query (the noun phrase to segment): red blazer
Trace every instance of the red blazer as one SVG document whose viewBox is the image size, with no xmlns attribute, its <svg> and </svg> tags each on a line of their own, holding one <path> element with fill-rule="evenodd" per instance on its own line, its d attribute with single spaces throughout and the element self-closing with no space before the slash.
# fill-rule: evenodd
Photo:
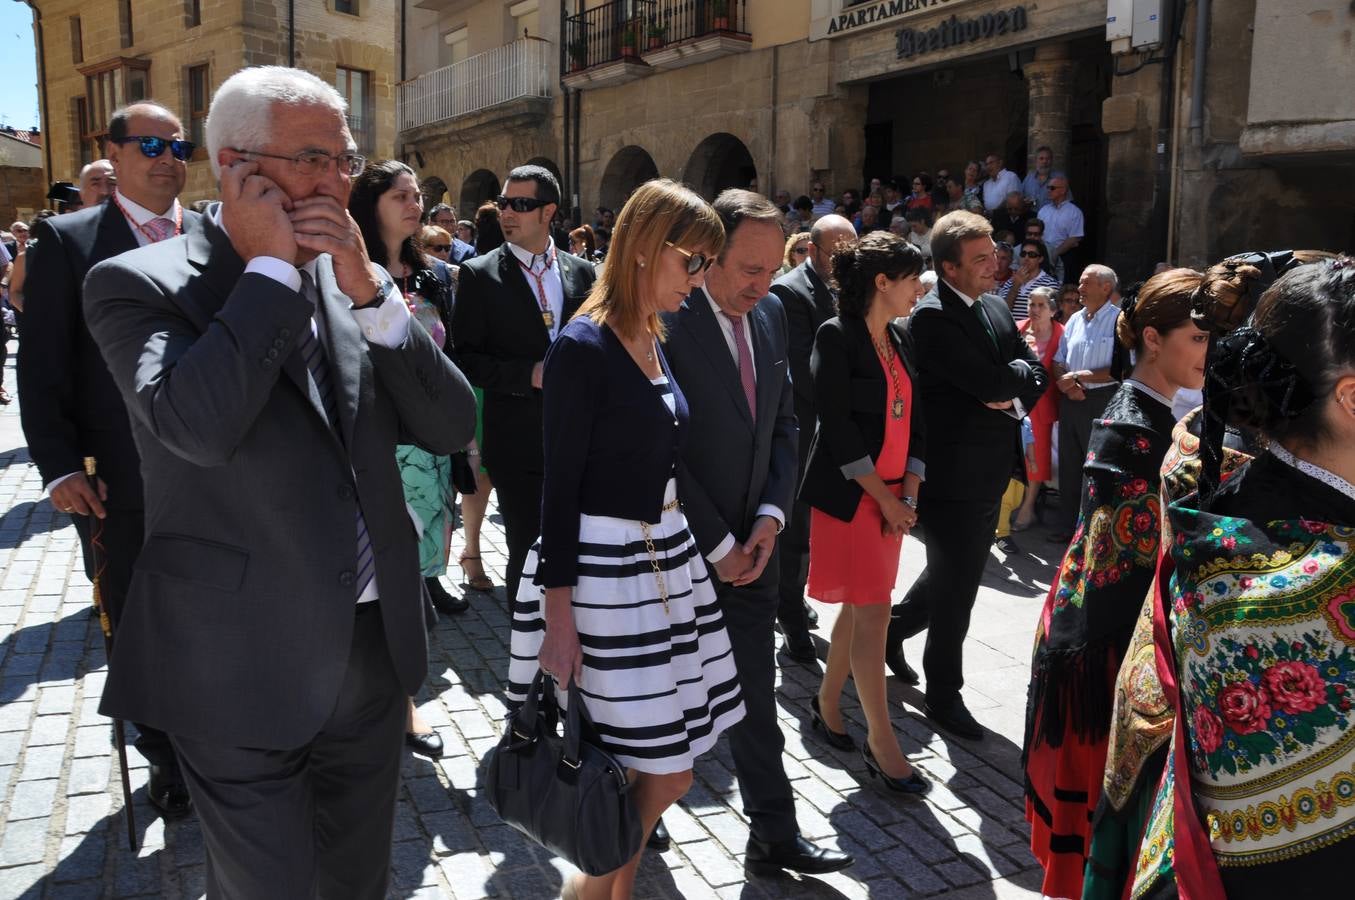
<svg viewBox="0 0 1355 900">
<path fill-rule="evenodd" d="M 1058 391 L 1050 389 L 1044 393 L 1034 407 L 1028 413 L 1033 422 L 1040 420 L 1053 422 L 1058 416 Z M 1053 360 L 1062 337 L 1064 327 L 1062 323 L 1053 320 L 1051 336 L 1044 352 L 1041 356 L 1040 361 L 1047 371 L 1052 371 Z M 1030 319 L 1024 319 L 1017 323 L 1018 332 L 1024 337 L 1030 329 Z"/>
</svg>

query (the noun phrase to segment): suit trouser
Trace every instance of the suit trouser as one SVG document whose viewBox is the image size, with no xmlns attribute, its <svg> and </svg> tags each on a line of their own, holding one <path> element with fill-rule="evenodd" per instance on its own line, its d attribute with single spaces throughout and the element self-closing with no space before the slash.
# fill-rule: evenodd
<svg viewBox="0 0 1355 900">
<path fill-rule="evenodd" d="M 1059 520 L 1063 530 L 1071 532 L 1075 526 L 1081 499 L 1082 469 L 1088 450 L 1093 422 L 1103 414 L 1108 403 L 1115 392 L 1113 386 L 1087 391 L 1085 400 L 1071 400 L 1066 396 L 1059 396 L 1059 419 L 1058 424 L 1059 446 L 1058 482 L 1060 494 Z"/>
<path fill-rule="evenodd" d="M 115 640 L 126 603 L 134 567 L 144 540 L 144 510 L 106 507 L 106 517 L 103 521 L 102 550 L 103 571 L 100 577 L 100 594 L 109 616 Z M 167 736 L 161 731 L 139 723 L 134 723 L 139 733 L 135 743 L 136 748 L 147 761 L 157 766 L 172 767 L 175 763 L 174 751 Z M 89 516 L 71 515 L 72 520 L 80 537 L 87 578 L 94 579 L 94 558 L 91 545 L 91 520 Z"/>
<path fill-rule="evenodd" d="M 941 707 L 958 699 L 963 682 L 963 649 L 977 592 L 994 537 L 1001 498 L 990 501 L 945 501 L 927 497 L 925 485 L 920 500 L 920 515 L 925 543 L 926 566 L 901 602 L 893 607 L 887 645 L 892 646 L 926 629 L 928 633 L 923 660 L 928 704 Z"/>
<path fill-rule="evenodd" d="M 805 606 L 805 591 L 807 576 L 810 509 L 808 505 L 797 501 L 794 505 L 789 522 L 778 539 L 777 550 L 779 557 L 779 603 L 777 611 L 777 618 L 787 636 L 808 635 L 808 623 Z"/>
<path fill-rule="evenodd" d="M 319 733 L 302 747 L 285 750 L 234 747 L 179 736 L 172 737 L 200 821 L 206 847 L 208 900 L 266 900 L 303 897 L 383 900 L 386 892 L 407 703 L 387 649 L 378 602 L 359 606 L 345 676 L 333 711 Z"/>
<path fill-rule="evenodd" d="M 508 554 L 505 578 L 508 603 L 512 603 L 517 596 L 520 579 L 527 555 L 540 533 L 543 478 L 541 472 L 533 472 L 491 462 L 487 465 L 498 499 L 498 508 L 503 521 Z"/>
<path fill-rule="evenodd" d="M 784 737 L 779 727 L 775 693 L 774 629 L 778 598 L 775 585 L 741 587 L 719 584 L 718 594 L 742 690 L 746 713 L 744 719 L 729 729 L 730 746 L 745 812 L 750 821 L 752 838 L 772 844 L 790 840 L 798 834 L 793 795 L 783 764 Z"/>
</svg>

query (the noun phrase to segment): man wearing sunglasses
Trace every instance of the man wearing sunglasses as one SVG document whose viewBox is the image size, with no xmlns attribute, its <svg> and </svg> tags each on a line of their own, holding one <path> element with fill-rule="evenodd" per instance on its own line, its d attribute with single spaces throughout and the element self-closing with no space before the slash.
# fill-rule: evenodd
<svg viewBox="0 0 1355 900">
<path fill-rule="evenodd" d="M 453 356 L 472 384 L 484 390 L 482 459 L 494 484 L 505 529 L 508 557 L 505 579 L 509 604 L 516 597 L 522 565 L 539 531 L 544 466 L 541 379 L 545 355 L 550 343 L 586 298 L 595 280 L 594 265 L 557 247 L 551 235 L 552 218 L 559 204 L 560 188 L 552 172 L 540 166 L 527 165 L 511 170 L 501 195 L 495 199 L 506 243 L 489 253 L 466 261 L 460 268 L 457 300 L 452 324 Z"/>
<path fill-rule="evenodd" d="M 787 317 L 789 342 L 787 353 L 794 392 L 794 407 L 799 429 L 797 444 L 797 486 L 804 472 L 817 421 L 810 364 L 814 338 L 820 326 L 835 315 L 835 298 L 827 283 L 832 275 L 832 254 L 840 245 L 857 239 L 851 221 L 835 213 L 816 220 L 810 234 L 808 258 L 771 284 L 770 291 L 780 299 Z M 787 655 L 800 663 L 817 668 L 817 655 L 809 630 L 805 601 L 809 532 L 809 507 L 797 502 L 781 541 L 778 620 L 785 638 Z"/>
<path fill-rule="evenodd" d="M 186 178 L 186 163 L 167 154 L 157 159 L 140 154 L 135 135 L 170 141 L 182 137 L 182 127 L 172 112 L 156 103 L 142 102 L 113 112 L 108 127 L 108 160 L 91 163 L 81 174 L 81 188 L 90 203 L 81 211 L 33 223 L 34 244 L 27 254 L 25 294 L 34 301 L 26 307 L 18 369 L 22 422 L 32 459 L 38 467 L 54 507 L 71 516 L 81 539 L 87 575 L 94 576 L 90 540 L 92 516 L 103 520 L 103 555 L 107 567 L 99 584 L 117 637 L 134 565 L 142 545 L 144 517 L 140 460 L 124 405 L 101 354 L 86 325 L 82 307 L 85 275 L 95 264 L 141 246 L 199 228 L 201 217 L 180 207 L 177 198 Z M 174 751 L 164 732 L 138 723 L 137 748 L 150 764 L 149 800 L 167 816 L 183 815 L 191 807 Z M 81 463 L 87 455 L 96 458 L 99 476 L 97 490 L 88 486 Z M 95 182 L 111 189 L 107 202 L 98 202 Z"/>
</svg>

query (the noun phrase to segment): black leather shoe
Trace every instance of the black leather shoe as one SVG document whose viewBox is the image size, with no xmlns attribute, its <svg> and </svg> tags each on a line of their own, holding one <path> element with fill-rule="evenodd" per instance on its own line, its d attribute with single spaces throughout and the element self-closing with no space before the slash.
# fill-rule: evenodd
<svg viewBox="0 0 1355 900">
<path fill-rule="evenodd" d="M 436 732 L 422 733 L 406 732 L 405 737 L 405 743 L 412 752 L 423 757 L 434 760 L 442 758 L 444 751 L 444 746 L 441 737 Z"/>
<path fill-rule="evenodd" d="M 149 778 L 147 793 L 150 803 L 167 818 L 179 818 L 192 811 L 192 802 L 177 765 L 167 766 L 151 764 L 149 768 Z"/>
<path fill-rule="evenodd" d="M 819 617 L 817 612 L 813 607 L 806 603 L 805 606 L 805 614 L 807 627 L 811 629 L 818 627 Z"/>
<path fill-rule="evenodd" d="M 1009 536 L 998 538 L 995 542 L 996 547 L 1006 556 L 1011 556 L 1020 555 L 1021 551 L 1015 540 Z"/>
<path fill-rule="evenodd" d="M 459 615 L 469 609 L 470 603 L 465 597 L 457 598 L 449 594 L 438 577 L 426 577 L 424 581 L 435 609 L 439 612 L 448 615 Z"/>
<path fill-rule="evenodd" d="M 886 650 L 885 662 L 890 671 L 905 684 L 913 686 L 919 684 L 920 678 L 918 674 L 906 661 L 901 644 Z"/>
<path fill-rule="evenodd" d="M 915 796 L 922 796 L 929 792 L 931 785 L 926 779 L 921 776 L 915 768 L 907 778 L 898 778 L 885 774 L 867 744 L 861 752 L 868 771 L 873 779 L 880 779 L 888 790 L 901 794 Z"/>
<path fill-rule="evenodd" d="M 813 729 L 820 731 L 824 738 L 825 742 L 836 749 L 849 750 L 855 749 L 855 743 L 852 737 L 847 732 L 835 732 L 828 727 L 822 717 L 818 695 L 811 697 L 811 725 Z"/>
<path fill-rule="evenodd" d="M 664 852 L 670 849 L 671 843 L 671 837 L 664 824 L 662 818 L 660 818 L 651 832 L 646 843 L 647 848 L 660 852 Z"/>
<path fill-rule="evenodd" d="M 783 630 L 784 642 L 783 652 L 794 661 L 817 668 L 818 660 L 815 644 L 807 632 L 796 634 Z"/>
<path fill-rule="evenodd" d="M 924 703 L 923 711 L 929 720 L 959 737 L 976 741 L 983 740 L 985 733 L 983 728 L 967 709 L 961 700 L 958 699 L 941 707 L 933 706 L 930 702 Z"/>
<path fill-rule="evenodd" d="M 817 846 L 798 834 L 793 840 L 775 844 L 769 844 L 750 837 L 747 844 L 745 865 L 748 871 L 756 875 L 770 876 L 779 875 L 783 869 L 806 874 L 819 874 L 841 870 L 851 865 L 854 861 L 853 857 L 846 853 Z"/>
</svg>

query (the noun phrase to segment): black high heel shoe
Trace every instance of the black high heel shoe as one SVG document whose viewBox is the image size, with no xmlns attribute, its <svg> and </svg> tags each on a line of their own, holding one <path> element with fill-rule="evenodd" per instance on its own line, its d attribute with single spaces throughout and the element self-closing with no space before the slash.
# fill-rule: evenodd
<svg viewBox="0 0 1355 900">
<path fill-rule="evenodd" d="M 816 694 L 811 700 L 811 707 L 812 711 L 811 724 L 813 728 L 822 732 L 825 740 L 831 747 L 842 750 L 850 750 L 855 749 L 855 743 L 852 737 L 847 732 L 835 732 L 828 727 L 822 717 L 818 698 Z"/>
<path fill-rule="evenodd" d="M 908 778 L 896 778 L 883 773 L 868 744 L 863 747 L 862 755 L 871 777 L 881 779 L 889 790 L 897 793 L 914 796 L 922 796 L 929 792 L 931 786 L 929 782 L 921 776 L 915 767 Z"/>
</svg>

